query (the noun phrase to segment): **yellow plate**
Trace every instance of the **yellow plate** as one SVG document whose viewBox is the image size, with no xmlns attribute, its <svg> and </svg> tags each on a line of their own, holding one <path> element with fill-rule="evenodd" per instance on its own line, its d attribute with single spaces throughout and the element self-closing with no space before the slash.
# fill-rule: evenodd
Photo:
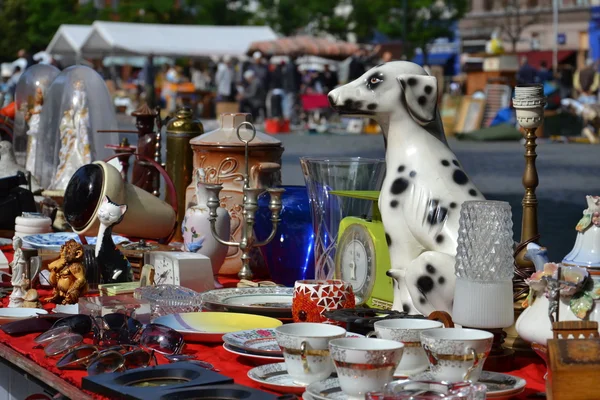
<svg viewBox="0 0 600 400">
<path fill-rule="evenodd" d="M 191 342 L 205 342 L 218 343 L 223 342 L 222 337 L 225 333 L 254 329 L 275 328 L 282 325 L 282 322 L 274 318 L 249 314 L 221 312 L 193 312 L 191 313 L 181 313 L 164 316 L 156 318 L 153 322 L 167 326 L 183 334 L 186 341 Z"/>
</svg>

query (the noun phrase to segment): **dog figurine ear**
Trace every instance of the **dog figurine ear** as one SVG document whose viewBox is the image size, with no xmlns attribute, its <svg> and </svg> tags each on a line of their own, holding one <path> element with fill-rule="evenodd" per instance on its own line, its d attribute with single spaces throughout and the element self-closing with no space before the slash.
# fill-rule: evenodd
<svg viewBox="0 0 600 400">
<path fill-rule="evenodd" d="M 437 81 L 435 77 L 427 75 L 420 75 L 405 74 L 397 76 L 397 79 L 402 88 L 405 103 L 411 116 L 421 125 L 425 125 L 433 121 L 437 116 L 437 99 L 438 95 L 437 86 Z"/>
</svg>

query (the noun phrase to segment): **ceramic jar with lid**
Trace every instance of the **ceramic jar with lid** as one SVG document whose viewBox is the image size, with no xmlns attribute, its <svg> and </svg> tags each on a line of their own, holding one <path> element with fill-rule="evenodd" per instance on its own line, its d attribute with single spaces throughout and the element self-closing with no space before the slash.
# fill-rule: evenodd
<svg viewBox="0 0 600 400">
<path fill-rule="evenodd" d="M 231 226 L 230 233 L 232 241 L 240 242 L 241 237 L 243 218 L 243 175 L 245 171 L 245 145 L 238 138 L 236 132 L 237 127 L 243 122 L 251 122 L 251 115 L 242 113 L 221 114 L 219 128 L 215 130 L 194 138 L 190 142 L 193 152 L 193 166 L 195 171 L 199 168 L 204 169 L 207 183 L 223 183 L 223 189 L 221 193 L 226 208 L 229 212 L 231 219 Z M 260 187 L 265 188 L 279 186 L 281 182 L 281 157 L 284 150 L 280 141 L 264 133 L 257 131 L 256 136 L 249 146 L 249 178 L 251 187 Z M 228 275 L 237 274 L 241 268 L 241 251 L 236 247 L 230 247 L 226 258 L 219 272 Z M 195 188 L 193 184 L 187 187 L 185 199 L 186 208 L 196 205 Z M 239 132 L 244 137 L 251 134 L 243 129 Z"/>
</svg>

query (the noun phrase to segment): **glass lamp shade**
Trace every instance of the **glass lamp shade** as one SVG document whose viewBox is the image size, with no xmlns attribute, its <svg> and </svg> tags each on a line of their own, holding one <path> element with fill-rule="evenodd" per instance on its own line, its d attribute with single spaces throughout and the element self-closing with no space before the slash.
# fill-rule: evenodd
<svg viewBox="0 0 600 400">
<path fill-rule="evenodd" d="M 463 203 L 460 214 L 459 229 L 455 271 L 457 276 L 453 309 L 453 319 L 458 324 L 475 328 L 502 328 L 510 326 L 514 321 L 512 280 L 513 276 L 513 250 L 512 213 L 509 203 L 497 201 L 468 201 Z"/>
</svg>

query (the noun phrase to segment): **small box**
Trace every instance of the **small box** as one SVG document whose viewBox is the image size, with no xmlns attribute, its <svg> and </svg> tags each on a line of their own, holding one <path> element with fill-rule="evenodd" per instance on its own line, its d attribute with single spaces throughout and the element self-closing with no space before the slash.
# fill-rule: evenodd
<svg viewBox="0 0 600 400">
<path fill-rule="evenodd" d="M 549 370 L 546 384 L 547 400 L 559 400 L 563 399 L 576 400 L 598 400 L 598 389 L 597 385 L 600 380 L 600 339 L 550 339 L 548 343 Z"/>
</svg>

